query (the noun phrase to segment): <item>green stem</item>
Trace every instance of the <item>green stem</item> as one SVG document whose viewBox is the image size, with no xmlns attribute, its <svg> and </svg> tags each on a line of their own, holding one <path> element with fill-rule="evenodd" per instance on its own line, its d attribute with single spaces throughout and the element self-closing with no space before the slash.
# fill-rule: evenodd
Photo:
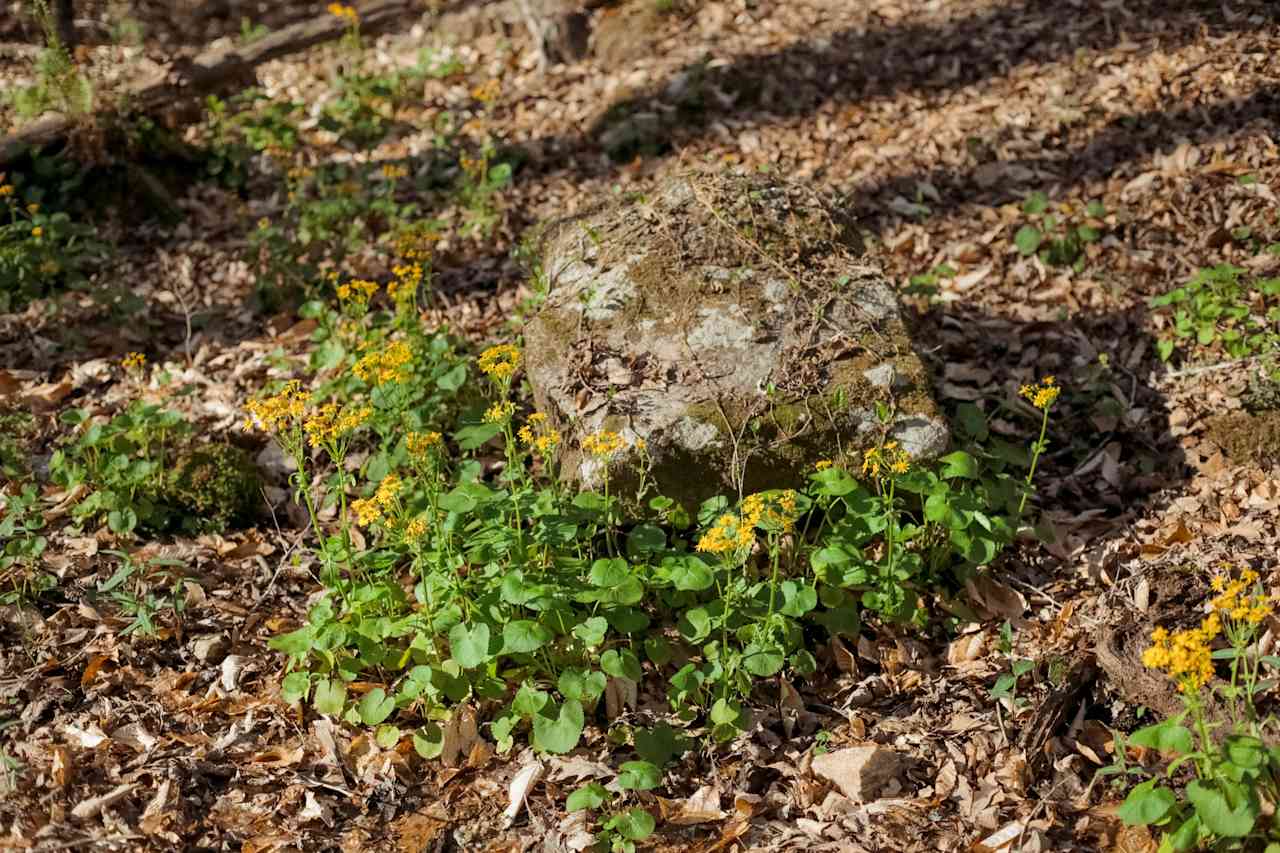
<svg viewBox="0 0 1280 853">
<path fill-rule="evenodd" d="M 1049 417 L 1049 409 L 1047 406 L 1043 411 L 1041 428 L 1038 439 L 1033 448 L 1033 455 L 1029 471 L 1025 482 L 1025 486 L 1018 510 L 1018 517 L 1020 522 L 1024 511 L 1026 502 L 1032 490 L 1032 483 L 1040 456 L 1045 448 L 1045 439 Z"/>
</svg>

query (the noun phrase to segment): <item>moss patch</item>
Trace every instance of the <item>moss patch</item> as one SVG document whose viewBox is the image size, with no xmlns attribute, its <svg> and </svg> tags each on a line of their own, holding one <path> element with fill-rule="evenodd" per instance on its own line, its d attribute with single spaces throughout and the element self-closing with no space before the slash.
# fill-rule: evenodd
<svg viewBox="0 0 1280 853">
<path fill-rule="evenodd" d="M 183 451 L 176 458 L 163 486 L 163 500 L 183 516 L 182 525 L 189 529 L 218 529 L 245 523 L 252 518 L 261 502 L 261 475 L 246 452 L 236 447 L 224 444 L 204 444 Z"/>
<path fill-rule="evenodd" d="M 1214 417 L 1207 422 L 1207 437 L 1230 458 L 1238 463 L 1255 465 L 1263 467 L 1280 464 L 1280 411 L 1273 410 L 1254 414 L 1243 412 L 1235 412 Z"/>
</svg>

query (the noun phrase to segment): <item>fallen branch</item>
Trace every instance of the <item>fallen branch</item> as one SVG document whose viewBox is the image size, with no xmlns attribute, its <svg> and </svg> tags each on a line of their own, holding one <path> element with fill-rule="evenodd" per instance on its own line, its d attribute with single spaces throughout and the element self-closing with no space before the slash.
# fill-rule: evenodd
<svg viewBox="0 0 1280 853">
<path fill-rule="evenodd" d="M 209 92 L 264 62 L 340 38 L 345 31 L 346 22 L 338 17 L 326 16 L 289 26 L 245 45 L 236 45 L 207 51 L 152 78 L 133 84 L 120 93 L 118 113 L 143 114 L 182 99 Z M 49 113 L 22 127 L 0 141 L 0 166 L 22 156 L 32 148 L 49 144 L 67 135 L 77 126 L 78 118 L 60 113 Z M 408 12 L 422 9 L 421 0 L 379 0 L 359 8 L 361 33 L 368 34 L 388 29 Z"/>
</svg>

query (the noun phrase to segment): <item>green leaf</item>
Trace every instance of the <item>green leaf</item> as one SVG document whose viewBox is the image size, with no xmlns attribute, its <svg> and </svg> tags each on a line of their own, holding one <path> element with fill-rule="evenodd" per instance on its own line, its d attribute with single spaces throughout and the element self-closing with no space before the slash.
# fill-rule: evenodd
<svg viewBox="0 0 1280 853">
<path fill-rule="evenodd" d="M 1194 806 L 1201 821 L 1210 832 L 1225 838 L 1237 838 L 1245 836 L 1252 830 L 1259 810 L 1256 795 L 1238 786 L 1227 787 L 1229 783 L 1221 782 L 1217 784 L 1194 780 L 1186 786 L 1187 797 Z M 1234 796 L 1228 797 L 1228 790 Z M 1234 807 L 1230 800 L 1236 801 Z"/>
<path fill-rule="evenodd" d="M 383 688 L 379 687 L 371 690 L 362 697 L 357 707 L 362 722 L 367 725 L 377 725 L 385 721 L 395 709 L 395 703 L 392 697 L 387 696 Z"/>
<path fill-rule="evenodd" d="M 601 669 L 607 674 L 614 677 L 624 677 L 636 682 L 642 681 L 643 672 L 640 662 L 635 654 L 629 649 L 610 649 L 603 654 L 600 661 Z"/>
<path fill-rule="evenodd" d="M 1028 214 L 1033 215 L 1038 215 L 1044 212 L 1048 206 L 1048 199 L 1046 194 L 1041 191 L 1034 191 L 1028 196 L 1023 205 L 1023 211 Z"/>
<path fill-rule="evenodd" d="M 532 743 L 535 749 L 554 754 L 568 753 L 577 745 L 585 725 L 585 718 L 582 705 L 578 701 L 570 699 L 565 701 L 554 719 L 540 714 L 533 719 L 532 732 Z"/>
<path fill-rule="evenodd" d="M 1117 811 L 1117 815 L 1128 825 L 1149 825 L 1163 819 L 1176 804 L 1175 794 L 1169 789 L 1164 787 L 1156 787 L 1158 781 L 1153 779 L 1138 785 L 1129 793 L 1124 802 Z"/>
<path fill-rule="evenodd" d="M 514 620 L 506 624 L 503 628 L 504 653 L 528 654 L 534 652 L 552 640 L 553 636 L 551 631 L 539 623 L 529 620 Z"/>
<path fill-rule="evenodd" d="M 609 627 L 607 620 L 600 616 L 592 616 L 575 626 L 571 633 L 589 647 L 596 647 L 603 643 Z"/>
<path fill-rule="evenodd" d="M 684 735 L 680 734 L 667 723 L 659 723 L 651 729 L 638 729 L 634 731 L 634 743 L 637 754 L 647 762 L 659 767 L 663 766 L 674 757 L 686 751 L 688 740 Z"/>
<path fill-rule="evenodd" d="M 449 631 L 450 653 L 453 660 L 466 669 L 471 669 L 479 666 L 489 659 L 490 630 L 487 624 L 479 623 L 468 629 L 465 624 L 459 623 Z"/>
<path fill-rule="evenodd" d="M 1189 729 L 1179 724 L 1181 716 L 1137 730 L 1129 738 L 1130 743 L 1164 753 L 1173 753 L 1184 756 L 1194 751 L 1194 735 Z"/>
<path fill-rule="evenodd" d="M 1026 225 L 1019 229 L 1015 236 L 1014 241 L 1017 248 L 1022 255 L 1027 256 L 1034 254 L 1040 246 L 1042 241 L 1042 235 L 1039 229 L 1030 225 Z"/>
<path fill-rule="evenodd" d="M 748 647 L 743 654 L 743 666 L 749 672 L 758 677 L 769 677 L 781 670 L 785 662 L 784 656 L 773 649 L 755 649 Z"/>
<path fill-rule="evenodd" d="M 313 704 L 318 713 L 334 716 L 340 715 L 345 704 L 347 689 L 345 683 L 335 679 L 325 679 L 316 683 Z"/>
<path fill-rule="evenodd" d="M 633 808 L 615 815 L 606 823 L 606 828 L 612 829 L 625 838 L 632 841 L 642 840 L 652 834 L 656 825 L 656 821 L 650 813 L 640 808 Z"/>
<path fill-rule="evenodd" d="M 567 668 L 558 676 L 557 687 L 563 697 L 587 703 L 593 702 L 603 694 L 607 684 L 607 679 L 604 673 L 598 671 L 588 672 L 573 668 Z"/>
<path fill-rule="evenodd" d="M 1170 339 L 1159 339 L 1156 343 L 1158 354 L 1162 362 L 1167 362 L 1173 354 L 1175 347 L 1174 341 Z"/>
<path fill-rule="evenodd" d="M 136 528 L 138 523 L 138 516 L 130 506 L 120 510 L 113 510 L 108 515 L 108 528 L 117 535 L 127 534 Z"/>
<path fill-rule="evenodd" d="M 1261 740 L 1255 737 L 1244 735 L 1235 735 L 1225 738 L 1223 745 L 1223 753 L 1231 763 L 1238 767 L 1251 770 L 1261 767 L 1265 759 L 1265 746 Z"/>
<path fill-rule="evenodd" d="M 660 785 L 662 773 L 659 767 L 647 761 L 629 761 L 623 763 L 617 779 L 619 787 L 625 790 L 650 790 Z"/>
<path fill-rule="evenodd" d="M 502 425 L 494 423 L 485 423 L 460 428 L 452 436 L 461 450 L 475 450 L 502 432 Z"/>
<path fill-rule="evenodd" d="M 573 812 L 588 809 L 598 809 L 611 799 L 609 793 L 600 783 L 592 782 L 572 792 L 566 800 L 566 811 Z"/>
<path fill-rule="evenodd" d="M 517 691 L 512 701 L 511 707 L 514 712 L 525 718 L 532 718 L 543 710 L 550 701 L 550 695 L 546 692 L 535 688 L 526 682 Z"/>
<path fill-rule="evenodd" d="M 281 697 L 287 704 L 295 704 L 305 701 L 310 691 L 310 674 L 302 671 L 296 671 L 286 675 L 282 682 L 281 689 Z"/>
<path fill-rule="evenodd" d="M 970 479 L 977 479 L 980 475 L 980 466 L 976 459 L 965 451 L 956 451 L 938 459 L 944 466 L 939 475 L 945 479 L 961 478 Z"/>
<path fill-rule="evenodd" d="M 666 534 L 661 528 L 649 523 L 643 523 L 634 527 L 628 535 L 627 542 L 627 550 L 628 556 L 635 558 L 645 554 L 662 552 L 666 547 Z"/>
<path fill-rule="evenodd" d="M 314 626 L 306 625 L 301 628 L 291 632 L 273 637 L 268 640 L 268 646 L 273 649 L 295 657 L 303 657 L 311 651 L 314 641 Z"/>
<path fill-rule="evenodd" d="M 700 591 L 710 588 L 714 583 L 714 576 L 711 569 L 698 557 L 690 555 L 665 559 L 662 563 L 662 568 L 666 576 L 678 591 Z"/>
<path fill-rule="evenodd" d="M 436 379 L 436 385 L 442 390 L 449 392 L 454 392 L 461 388 L 465 383 L 467 376 L 467 368 L 465 364 L 459 364 Z"/>
<path fill-rule="evenodd" d="M 434 722 L 428 722 L 419 732 L 414 734 L 413 741 L 415 751 L 422 757 L 429 760 L 438 757 L 442 752 L 444 740 L 444 732 L 441 726 Z"/>
<path fill-rule="evenodd" d="M 598 559 L 592 565 L 589 575 L 589 581 L 596 587 L 606 588 L 618 585 L 631 578 L 630 570 L 626 561 L 619 558 L 612 559 Z"/>
</svg>

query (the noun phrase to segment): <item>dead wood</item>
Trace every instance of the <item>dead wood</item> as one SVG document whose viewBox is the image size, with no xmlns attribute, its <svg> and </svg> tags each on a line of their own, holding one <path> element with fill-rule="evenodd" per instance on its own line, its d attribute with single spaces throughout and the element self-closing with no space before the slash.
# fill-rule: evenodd
<svg viewBox="0 0 1280 853">
<path fill-rule="evenodd" d="M 111 110 L 118 115 L 147 113 L 181 100 L 213 91 L 221 85 L 236 79 L 260 64 L 341 37 L 345 30 L 345 20 L 327 15 L 281 29 L 249 44 L 240 44 L 209 50 L 189 60 L 178 63 L 165 72 L 129 86 L 114 99 Z M 57 113 L 49 113 L 21 127 L 0 141 L 0 166 L 13 161 L 31 149 L 49 144 L 67 136 L 85 118 Z M 380 0 L 359 8 L 361 33 L 368 34 L 387 29 L 409 12 L 421 8 L 421 0 Z"/>
</svg>

